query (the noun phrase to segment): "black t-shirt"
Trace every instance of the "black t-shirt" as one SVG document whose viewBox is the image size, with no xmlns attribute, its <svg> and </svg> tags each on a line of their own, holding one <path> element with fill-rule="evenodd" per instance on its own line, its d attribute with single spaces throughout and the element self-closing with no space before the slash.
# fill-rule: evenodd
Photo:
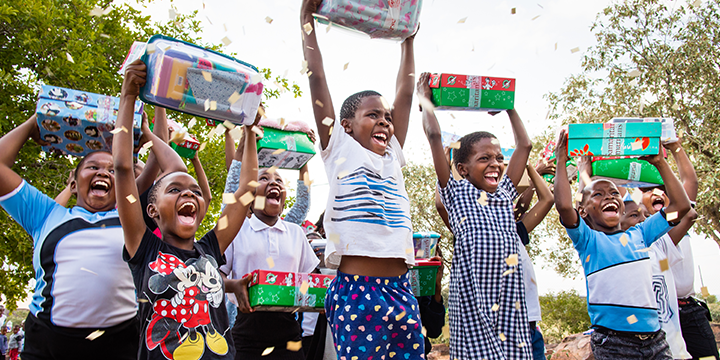
<svg viewBox="0 0 720 360">
<path fill-rule="evenodd" d="M 529 234 L 524 224 L 520 221 L 516 223 L 516 224 L 518 236 L 520 237 L 522 243 L 526 246 L 530 243 Z"/>
<path fill-rule="evenodd" d="M 139 308 L 138 315 L 142 324 L 138 359 L 174 359 L 180 355 L 198 359 L 233 359 L 235 354 L 225 303 L 224 285 L 218 267 L 225 263 L 224 255 L 220 250 L 214 231 L 209 232 L 194 244 L 194 250 L 183 250 L 163 242 L 147 228 L 135 256 L 130 258 L 125 248 L 123 252 L 123 259 L 129 263 L 138 294 Z"/>
</svg>

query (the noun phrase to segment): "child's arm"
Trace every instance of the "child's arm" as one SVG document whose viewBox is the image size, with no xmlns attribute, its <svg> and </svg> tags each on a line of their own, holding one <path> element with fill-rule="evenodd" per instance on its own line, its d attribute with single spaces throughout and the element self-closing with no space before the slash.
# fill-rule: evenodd
<svg viewBox="0 0 720 360">
<path fill-rule="evenodd" d="M 556 175 L 554 179 L 554 195 L 555 205 L 560 217 L 561 222 L 567 227 L 573 227 L 578 224 L 579 218 L 577 211 L 573 207 L 573 199 L 572 192 L 568 178 L 567 173 L 566 163 L 568 159 L 567 150 L 567 134 L 566 130 L 562 130 L 556 143 L 556 157 L 557 161 L 556 170 Z"/>
<path fill-rule="evenodd" d="M 297 188 L 296 197 L 294 204 L 285 217 L 285 221 L 301 225 L 306 218 L 310 204 L 310 190 L 309 186 L 305 184 L 304 179 L 309 179 L 309 175 L 307 166 L 307 162 L 304 166 L 299 169 L 300 175 Z"/>
<path fill-rule="evenodd" d="M 235 140 L 232 137 L 229 132 L 229 129 L 226 128 L 224 133 L 225 139 L 225 160 L 226 170 L 230 171 L 230 167 L 234 158 L 237 159 L 236 152 Z M 241 138 L 240 145 L 237 149 L 237 151 L 242 151 L 240 150 L 243 146 L 243 142 Z M 242 153 L 240 153 L 240 160 L 242 157 Z"/>
<path fill-rule="evenodd" d="M 401 48 L 401 62 L 396 81 L 396 95 L 393 106 L 392 113 L 392 120 L 394 127 L 394 134 L 401 146 L 404 146 L 408 129 L 409 118 L 412 104 L 413 90 L 415 82 L 415 75 L 414 50 L 413 46 L 415 34 L 402 41 Z"/>
<path fill-rule="evenodd" d="M 438 122 L 433 110 L 423 106 L 422 112 L 423 114 L 423 127 L 431 149 L 434 165 L 438 179 L 439 184 L 441 188 L 445 188 L 451 176 L 451 170 L 443 148 L 441 130 Z M 429 87 L 429 80 L 430 74 L 426 72 L 421 74 L 417 84 L 417 88 L 418 96 L 428 101 L 431 101 L 431 91 Z"/>
<path fill-rule="evenodd" d="M 515 109 L 507 110 L 515 138 L 516 147 L 507 167 L 506 172 L 507 176 L 512 180 L 514 186 L 517 186 L 523 175 L 532 147 L 532 143 L 528 136 L 523 123 Z"/>
<path fill-rule="evenodd" d="M 28 138 L 32 137 L 39 139 L 39 130 L 36 117 L 34 114 L 26 121 L 0 138 L 0 166 L 0 179 L 4 179 L 0 183 L 0 196 L 4 196 L 17 188 L 22 183 L 22 178 L 11 169 L 18 154 Z"/>
<path fill-rule="evenodd" d="M 209 205 L 212 199 L 212 196 L 208 180 L 205 173 L 204 169 L 200 160 L 197 151 L 194 156 L 191 160 L 196 173 L 198 182 L 202 192 L 203 197 L 208 205 Z"/>
<path fill-rule="evenodd" d="M 146 76 L 146 66 L 139 59 L 130 64 L 127 68 L 122 86 L 120 102 L 118 112 L 116 127 L 124 127 L 126 131 L 121 131 L 114 135 L 112 149 L 114 164 L 117 208 L 124 235 L 125 247 L 130 257 L 134 256 L 140 244 L 146 229 L 139 197 L 138 190 L 134 177 L 132 125 L 134 104 L 139 93 L 139 88 L 144 85 Z M 160 145 L 155 142 L 153 147 Z"/>
<path fill-rule="evenodd" d="M 244 147 L 242 163 L 243 163 L 240 175 L 238 188 L 235 192 L 236 203 L 226 205 L 221 214 L 220 219 L 214 229 L 221 252 L 225 252 L 226 249 L 236 236 L 245 220 L 250 203 L 244 205 L 240 199 L 247 191 L 252 192 L 253 187 L 249 186 L 250 181 L 257 180 L 258 172 L 258 164 L 256 144 L 255 138 L 250 126 L 244 126 L 244 144 L 239 144 Z"/>
<path fill-rule="evenodd" d="M 137 187 L 139 192 L 144 192 L 152 186 L 154 182 L 158 177 L 158 171 L 162 175 L 174 172 L 187 172 L 187 168 L 181 157 L 167 144 L 168 140 L 168 132 L 166 110 L 160 107 L 156 107 L 154 128 L 152 132 L 149 131 L 149 126 L 147 126 L 147 119 L 145 119 L 143 132 L 145 133 L 153 144 L 148 155 L 148 160 L 142 172 L 136 180 Z"/>
<path fill-rule="evenodd" d="M 646 160 L 657 168 L 663 180 L 666 189 L 666 193 L 669 199 L 669 203 L 665 210 L 666 219 L 669 218 L 668 222 L 677 224 L 689 211 L 692 208 L 690 202 L 683 186 L 672 171 L 668 163 L 661 154 L 652 155 L 640 158 Z"/>
<path fill-rule="evenodd" d="M 74 179 L 74 170 L 71 170 L 68 177 L 66 187 L 55 197 L 54 201 L 65 208 L 66 206 L 72 196 L 71 183 Z"/>
<path fill-rule="evenodd" d="M 537 225 L 541 223 L 544 218 L 553 206 L 553 193 L 552 193 L 542 177 L 538 174 L 534 167 L 528 165 L 527 170 L 530 178 L 536 189 L 538 197 L 538 201 L 528 212 L 522 221 L 526 228 L 529 234 Z"/>
<path fill-rule="evenodd" d="M 312 72 L 309 78 L 311 97 L 313 104 L 313 110 L 320 140 L 321 148 L 324 150 L 328 145 L 330 137 L 330 128 L 332 124 L 328 125 L 322 124 L 325 118 L 335 119 L 335 115 L 331 97 L 327 84 L 324 69 L 322 57 L 316 38 L 315 25 L 314 19 L 312 15 L 317 9 L 322 0 L 303 0 L 301 8 L 301 16 L 300 23 L 302 31 L 304 56 L 308 64 L 308 71 Z M 306 24 L 312 27 L 312 32 L 308 35 L 304 28 Z"/>
<path fill-rule="evenodd" d="M 690 201 L 693 202 L 696 200 L 698 187 L 698 179 L 694 167 L 681 145 L 680 141 L 663 145 L 672 153 L 677 165 L 684 189 Z M 698 216 L 697 212 L 692 208 L 682 219 L 678 225 L 673 228 L 668 232 L 673 242 L 677 245 L 687 233 L 694 223 Z"/>
</svg>

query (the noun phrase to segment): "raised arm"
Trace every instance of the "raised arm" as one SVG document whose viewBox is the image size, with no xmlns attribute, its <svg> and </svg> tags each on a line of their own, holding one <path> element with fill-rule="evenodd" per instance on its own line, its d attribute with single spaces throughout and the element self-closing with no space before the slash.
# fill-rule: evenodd
<svg viewBox="0 0 720 360">
<path fill-rule="evenodd" d="M 309 179 L 309 175 L 307 166 L 307 162 L 304 166 L 299 169 L 300 177 L 297 183 L 296 199 L 293 205 L 285 217 L 285 221 L 300 225 L 305 221 L 310 205 L 310 191 L 309 186 L 306 185 L 304 179 Z"/>
<path fill-rule="evenodd" d="M 66 182 L 66 187 L 55 197 L 54 201 L 65 208 L 66 206 L 72 196 L 72 191 L 71 184 L 74 179 L 74 170 L 70 170 L 68 178 Z"/>
<path fill-rule="evenodd" d="M 557 161 L 556 170 L 556 175 L 554 179 L 554 195 L 555 205 L 560 217 L 560 219 L 565 226 L 572 227 L 577 225 L 579 220 L 578 214 L 573 205 L 573 197 L 571 188 L 568 180 L 566 164 L 568 159 L 567 148 L 567 134 L 566 130 L 562 130 L 556 143 L 556 157 Z"/>
<path fill-rule="evenodd" d="M 522 178 L 532 147 L 532 143 L 528 136 L 523 123 L 515 109 L 512 109 L 507 111 L 514 134 L 516 147 L 507 167 L 506 172 L 507 176 L 511 179 L 514 185 L 517 186 Z"/>
<path fill-rule="evenodd" d="M 441 188 L 445 188 L 450 178 L 451 174 L 450 166 L 446 157 L 443 147 L 441 130 L 438 122 L 433 110 L 428 108 L 428 106 L 424 106 L 422 110 L 423 118 L 423 127 L 431 149 L 433 161 L 439 184 Z M 420 98 L 430 101 L 431 97 L 431 91 L 429 87 L 429 80 L 430 74 L 426 72 L 421 74 L 417 84 L 417 91 Z"/>
<path fill-rule="evenodd" d="M 640 158 L 649 162 L 657 168 L 663 180 L 669 201 L 669 203 L 665 210 L 666 216 L 669 222 L 677 224 L 688 212 L 691 208 L 690 202 L 683 186 L 677 178 L 664 158 L 661 153 L 654 155 Z"/>
<path fill-rule="evenodd" d="M 225 155 L 225 160 L 226 170 L 229 171 L 236 153 L 235 141 L 230 134 L 228 129 L 226 128 L 224 133 L 225 141 L 225 145 L 224 149 Z M 243 142 L 241 141 L 237 151 L 240 151 L 240 148 L 242 148 Z M 240 154 L 240 159 L 242 158 L 242 154 Z M 216 125 L 219 126 L 221 125 Z"/>
<path fill-rule="evenodd" d="M 320 4 L 322 0 L 303 0 L 301 8 L 301 14 L 300 23 L 302 31 L 303 41 L 303 52 L 308 65 L 308 71 L 312 72 L 309 78 L 310 91 L 314 114 L 321 146 L 323 150 L 327 147 L 330 137 L 330 126 L 323 124 L 323 120 L 327 117 L 335 120 L 335 115 L 331 97 L 327 84 L 322 57 L 317 41 L 315 29 L 315 22 L 312 15 Z M 304 25 L 309 25 L 312 30 L 308 35 Z"/>
<path fill-rule="evenodd" d="M 207 204 L 211 204 L 210 203 L 212 199 L 212 195 L 207 177 L 197 152 L 191 160 L 196 173 L 198 182 L 202 192 L 203 198 L 205 198 Z"/>
<path fill-rule="evenodd" d="M 696 201 L 698 189 L 698 179 L 694 167 L 687 154 L 681 146 L 681 141 L 679 141 L 663 145 L 667 150 L 671 152 L 678 168 L 679 174 L 685 191 L 690 201 Z"/>
<path fill-rule="evenodd" d="M 538 200 L 534 206 L 528 211 L 522 221 L 526 228 L 529 234 L 538 224 L 540 224 L 552 207 L 554 198 L 552 193 L 543 178 L 538 173 L 533 166 L 528 165 L 527 170 L 530 178 L 536 190 L 538 196 Z"/>
<path fill-rule="evenodd" d="M 135 180 L 133 158 L 133 139 L 132 134 L 134 105 L 139 92 L 140 87 L 144 85 L 146 77 L 146 65 L 137 59 L 127 67 L 122 87 L 116 127 L 125 129 L 114 135 L 113 142 L 113 156 L 115 176 L 115 186 L 118 212 L 123 231 L 126 249 L 130 257 L 134 256 L 141 242 L 146 227 L 143 217 L 143 210 L 139 198 L 138 190 Z M 153 147 L 158 145 L 155 141 Z"/>
<path fill-rule="evenodd" d="M 149 126 L 144 130 L 150 140 L 153 144 L 148 155 L 148 160 L 142 173 L 136 180 L 137 187 L 139 192 L 144 192 L 151 187 L 155 180 L 160 176 L 174 172 L 187 172 L 187 167 L 181 157 L 167 144 L 168 140 L 168 132 L 166 112 L 164 108 L 156 107 L 155 125 L 153 131 L 149 132 Z"/>
<path fill-rule="evenodd" d="M 414 50 L 413 46 L 415 34 L 402 41 L 401 48 L 401 62 L 396 81 L 396 94 L 392 111 L 392 117 L 394 128 L 394 134 L 401 146 L 404 146 L 408 129 L 409 120 L 412 104 L 413 90 L 415 83 L 415 75 Z"/>
<path fill-rule="evenodd" d="M 0 168 L 0 196 L 6 195 L 17 188 L 23 179 L 11 169 L 17 156 L 25 142 L 31 137 L 39 139 L 39 129 L 37 124 L 37 120 L 35 114 L 22 124 L 6 134 L 0 140 Z"/>
</svg>

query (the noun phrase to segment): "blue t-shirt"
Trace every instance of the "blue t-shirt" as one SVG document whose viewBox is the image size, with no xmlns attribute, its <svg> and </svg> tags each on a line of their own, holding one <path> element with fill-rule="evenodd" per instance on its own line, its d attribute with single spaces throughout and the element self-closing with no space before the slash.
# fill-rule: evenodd
<svg viewBox="0 0 720 360">
<path fill-rule="evenodd" d="M 0 198 L 0 205 L 32 236 L 34 248 L 33 256 L 36 284 L 30 307 L 30 312 L 39 319 L 57 326 L 73 328 L 107 328 L 121 323 L 134 317 L 138 311 L 132 275 L 122 256 L 124 238 L 117 211 L 91 213 L 80 207 L 66 208 L 24 181 L 16 189 Z"/>
<path fill-rule="evenodd" d="M 664 211 L 660 211 L 643 222 L 627 230 L 609 234 L 593 230 L 578 216 L 578 226 L 565 228 L 579 254 L 586 278 L 588 311 L 593 325 L 617 331 L 637 333 L 652 333 L 660 329 L 657 312 L 657 306 L 652 286 L 652 269 L 648 253 L 650 245 L 672 228 L 665 218 Z"/>
</svg>

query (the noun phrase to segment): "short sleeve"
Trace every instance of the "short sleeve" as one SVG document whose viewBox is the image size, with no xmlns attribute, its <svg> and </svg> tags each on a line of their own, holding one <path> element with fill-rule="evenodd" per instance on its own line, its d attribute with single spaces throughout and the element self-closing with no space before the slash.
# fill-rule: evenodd
<svg viewBox="0 0 720 360">
<path fill-rule="evenodd" d="M 507 192 L 512 200 L 514 200 L 518 195 L 517 191 L 512 181 L 507 175 L 508 174 L 504 174 L 498 186 L 499 189 L 502 189 Z"/>
<path fill-rule="evenodd" d="M 218 240 L 214 230 L 211 230 L 203 236 L 198 242 L 197 240 L 196 246 L 200 246 L 207 253 L 216 259 L 218 267 L 223 266 L 226 264 L 224 253 L 220 251 Z"/>
<path fill-rule="evenodd" d="M 667 256 L 668 262 L 668 266 L 672 268 L 672 267 L 681 262 L 684 258 L 682 252 L 676 247 L 671 238 L 669 234 L 664 234 L 661 238 L 657 243 L 661 243 L 666 250 L 665 251 Z"/>
<path fill-rule="evenodd" d="M 0 198 L 0 204 L 16 222 L 26 230 L 34 240 L 38 238 L 38 234 L 45 222 L 49 217 L 53 210 L 58 209 L 65 211 L 68 210 L 58 204 L 52 199 L 34 187 L 23 180 L 16 189 Z"/>
<path fill-rule="evenodd" d="M 575 209 L 578 220 L 578 224 L 573 227 L 569 227 L 565 224 L 562 223 L 562 219 L 560 219 L 561 224 L 564 226 L 568 235 L 572 241 L 575 248 L 579 251 L 584 251 L 587 245 L 588 240 L 592 234 L 592 231 L 585 222 L 585 220 L 580 217 Z"/>
<path fill-rule="evenodd" d="M 123 260 L 129 264 L 135 274 L 134 270 L 150 262 L 150 258 L 156 255 L 160 248 L 162 240 L 158 237 L 147 227 L 139 246 L 133 257 L 131 258 L 125 246 L 123 246 Z"/>
<path fill-rule="evenodd" d="M 516 223 L 517 232 L 520 239 L 523 245 L 527 246 L 528 245 L 530 241 L 528 232 L 525 225 L 521 221 Z"/>
<path fill-rule="evenodd" d="M 643 233 L 643 238 L 645 243 L 648 247 L 654 242 L 667 233 L 672 227 L 666 219 L 663 210 L 657 212 L 653 215 L 648 218 L 643 222 L 636 225 Z"/>
<path fill-rule="evenodd" d="M 320 262 L 312 247 L 305 237 L 300 234 L 301 241 L 304 243 L 302 247 L 302 252 L 299 264 L 300 268 L 299 269 L 301 273 L 312 273 L 316 269 Z"/>
<path fill-rule="evenodd" d="M 396 137 L 393 135 L 390 140 L 389 145 L 389 146 L 392 150 L 394 153 L 401 168 L 406 166 L 406 162 L 402 148 L 402 147 Z"/>
<path fill-rule="evenodd" d="M 226 249 L 225 253 L 225 257 L 226 263 L 218 268 L 219 270 L 227 276 L 233 278 L 232 274 L 234 257 L 234 250 L 235 240 L 233 240 Z"/>
</svg>

